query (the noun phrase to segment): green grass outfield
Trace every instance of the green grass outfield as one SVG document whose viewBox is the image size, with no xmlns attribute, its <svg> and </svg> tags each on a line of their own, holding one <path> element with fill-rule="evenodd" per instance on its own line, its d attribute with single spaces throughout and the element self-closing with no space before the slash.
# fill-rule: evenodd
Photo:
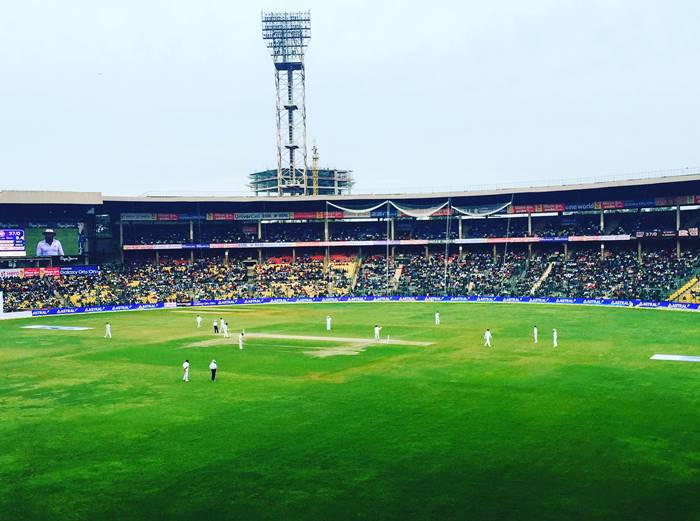
<svg viewBox="0 0 700 521">
<path fill-rule="evenodd" d="M 700 355 L 700 314 L 649 310 L 509 304 L 440 304 L 443 326 L 433 326 L 434 303 L 359 303 L 201 308 L 205 327 L 196 331 L 194 309 L 52 317 L 0 322 L 0 520 L 154 519 L 321 520 L 343 519 L 534 520 L 700 520 L 700 364 L 648 360 L 655 353 Z M 313 357 L 305 353 L 345 343 L 251 338 L 242 352 L 235 345 L 238 330 L 295 335 L 325 335 L 324 316 L 334 315 L 333 337 L 370 337 L 376 321 L 391 338 L 435 342 L 429 347 L 375 344 L 356 356 Z M 211 337 L 211 321 L 225 316 L 234 332 L 229 345 L 190 346 Z M 88 331 L 21 330 L 20 326 L 37 325 L 94 326 Z M 486 326 L 494 332 L 494 347 L 488 351 L 480 342 Z M 208 364 L 213 357 L 220 363 L 217 382 L 209 381 Z M 181 382 L 183 359 L 191 359 L 191 383 Z M 104 321 L 112 322 L 114 339 L 102 339 Z M 551 328 L 559 329 L 559 351 L 551 348 Z M 541 344 L 533 346 L 530 329 L 537 322 Z"/>
</svg>

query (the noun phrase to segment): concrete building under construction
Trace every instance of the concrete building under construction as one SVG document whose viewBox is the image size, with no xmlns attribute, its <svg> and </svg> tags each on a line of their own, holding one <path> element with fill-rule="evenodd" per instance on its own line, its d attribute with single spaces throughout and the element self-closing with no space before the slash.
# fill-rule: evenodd
<svg viewBox="0 0 700 521">
<path fill-rule="evenodd" d="M 315 174 L 316 182 L 310 181 L 306 187 L 302 185 L 294 187 L 288 185 L 284 186 L 279 185 L 278 170 L 272 169 L 253 173 L 249 175 L 249 186 L 256 195 L 317 195 L 321 196 L 344 195 L 350 195 L 354 182 L 351 171 L 327 168 L 319 168 Z"/>
</svg>

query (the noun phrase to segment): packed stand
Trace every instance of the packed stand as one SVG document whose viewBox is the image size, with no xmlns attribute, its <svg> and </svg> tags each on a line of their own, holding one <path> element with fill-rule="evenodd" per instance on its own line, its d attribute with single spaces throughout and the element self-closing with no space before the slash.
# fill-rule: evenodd
<svg viewBox="0 0 700 521">
<path fill-rule="evenodd" d="M 675 252 L 663 249 L 643 253 L 641 263 L 635 250 L 606 251 L 603 259 L 599 250 L 590 248 L 574 252 L 566 260 L 562 252 L 553 261 L 553 267 L 549 275 L 539 289 L 538 294 L 549 296 L 564 297 L 664 300 L 697 271 L 700 266 L 700 256 L 697 250 L 682 252 L 680 260 L 675 256 Z"/>
<path fill-rule="evenodd" d="M 179 302 L 250 297 L 304 297 L 389 294 L 424 295 L 543 296 L 656 300 L 665 300 L 700 271 L 700 254 L 698 250 L 685 250 L 678 259 L 673 249 L 643 250 L 641 263 L 635 248 L 606 249 L 602 259 L 599 247 L 582 247 L 569 250 L 568 259 L 561 249 L 535 252 L 529 257 L 525 248 L 502 250 L 496 255 L 489 249 L 468 249 L 460 255 L 452 254 L 445 260 L 444 253 L 418 254 L 399 254 L 393 259 L 380 254 L 366 256 L 359 264 L 353 255 L 334 255 L 326 265 L 323 255 L 302 255 L 293 260 L 289 257 L 273 257 L 248 269 L 241 259 L 230 259 L 227 266 L 221 260 L 201 259 L 192 264 L 174 260 L 163 263 L 135 263 L 122 268 L 105 264 L 97 275 L 52 277 L 0 278 L 0 289 L 4 294 L 5 311 L 134 303 Z"/>
<path fill-rule="evenodd" d="M 96 306 L 129 303 L 187 302 L 194 300 L 229 299 L 247 296 L 246 269 L 241 262 L 231 261 L 228 267 L 203 259 L 191 265 L 183 263 L 159 264 L 134 264 L 121 269 L 110 266 L 102 266 L 98 275 L 30 278 L 10 278 L 0 279 L 0 288 L 4 293 L 4 311 L 67 307 Z"/>
<path fill-rule="evenodd" d="M 387 294 L 387 280 L 390 288 L 395 288 L 396 282 L 396 269 L 394 260 L 390 258 L 387 264 L 387 257 L 383 255 L 375 255 L 367 257 L 363 260 L 357 277 L 357 281 L 354 292 L 359 295 L 373 295 L 375 296 Z"/>
<path fill-rule="evenodd" d="M 256 296 L 263 297 L 288 298 L 297 297 L 342 296 L 349 292 L 351 282 L 349 272 L 345 262 L 330 262 L 327 270 L 324 265 L 324 260 L 322 256 L 300 256 L 294 260 L 287 258 L 273 257 L 255 267 L 255 288 Z"/>
</svg>

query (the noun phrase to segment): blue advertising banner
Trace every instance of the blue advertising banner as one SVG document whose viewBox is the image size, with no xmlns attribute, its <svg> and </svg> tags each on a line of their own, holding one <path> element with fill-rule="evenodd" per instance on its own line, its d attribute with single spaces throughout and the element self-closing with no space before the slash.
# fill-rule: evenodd
<svg viewBox="0 0 700 521">
<path fill-rule="evenodd" d="M 32 310 L 32 316 L 60 315 L 84 313 L 102 312 L 125 311 L 145 310 L 154 309 L 160 309 L 166 307 L 165 303 L 157 303 L 153 304 L 125 304 L 115 305 L 93 306 L 88 306 L 72 308 L 57 308 Z"/>
<path fill-rule="evenodd" d="M 93 265 L 83 265 L 79 266 L 66 266 L 60 268 L 60 274 L 63 276 L 78 275 L 82 276 L 87 275 L 97 275 L 101 272 L 99 266 Z"/>
<path fill-rule="evenodd" d="M 176 307 L 191 306 L 255 305 L 260 304 L 334 303 L 351 302 L 475 302 L 552 304 L 581 305 L 657 309 L 700 310 L 700 304 L 663 301 L 646 301 L 638 300 L 532 297 L 471 296 L 367 296 L 359 297 L 353 296 L 331 297 L 285 298 L 247 298 L 216 300 L 201 300 L 185 303 L 178 303 Z M 32 310 L 32 316 L 58 315 L 83 313 L 158 309 L 175 307 L 173 303 L 156 303 L 154 304 L 132 304 L 97 306 L 91 306 L 72 308 L 59 308 Z"/>
</svg>

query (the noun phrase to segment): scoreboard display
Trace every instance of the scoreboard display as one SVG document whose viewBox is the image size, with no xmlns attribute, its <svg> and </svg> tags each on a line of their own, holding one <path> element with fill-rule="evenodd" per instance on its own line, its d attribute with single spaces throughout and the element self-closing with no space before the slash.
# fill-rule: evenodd
<svg viewBox="0 0 700 521">
<path fill-rule="evenodd" d="M 26 256 L 26 246 L 25 233 L 23 229 L 0 229 L 0 257 L 22 257 Z"/>
</svg>

